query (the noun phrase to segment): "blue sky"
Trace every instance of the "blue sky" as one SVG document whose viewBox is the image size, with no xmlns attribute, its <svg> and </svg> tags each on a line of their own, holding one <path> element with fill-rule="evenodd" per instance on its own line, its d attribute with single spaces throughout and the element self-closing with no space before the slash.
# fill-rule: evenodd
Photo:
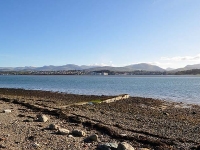
<svg viewBox="0 0 200 150">
<path fill-rule="evenodd" d="M 2 0 L 0 3 L 0 67 L 32 66 L 57 65 L 73 64 L 82 65 L 106 65 L 121 66 L 143 62 L 157 65 L 165 68 L 170 67 L 174 68 L 183 67 L 188 64 L 200 64 L 200 0 L 33 0 Z"/>
</svg>

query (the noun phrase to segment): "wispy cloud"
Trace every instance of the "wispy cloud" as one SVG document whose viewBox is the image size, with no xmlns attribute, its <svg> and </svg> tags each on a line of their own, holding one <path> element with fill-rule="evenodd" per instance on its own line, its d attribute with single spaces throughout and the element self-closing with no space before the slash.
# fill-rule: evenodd
<svg viewBox="0 0 200 150">
<path fill-rule="evenodd" d="M 200 59 L 200 54 L 195 55 L 197 56 L 182 56 L 170 57 L 172 58 L 168 57 L 161 57 L 161 61 L 162 60 L 170 61 L 168 60 L 175 61 L 199 61 Z"/>
<path fill-rule="evenodd" d="M 112 61 L 107 62 L 109 63 L 96 63 L 89 66 L 114 66 L 114 65 Z"/>
<path fill-rule="evenodd" d="M 168 62 L 166 63 L 160 62 L 154 61 L 156 62 L 141 62 L 133 63 L 131 64 L 136 64 L 145 63 L 153 65 L 168 65 L 172 64 Z"/>
<path fill-rule="evenodd" d="M 167 66 L 172 64 L 168 62 L 167 63 L 159 62 L 158 62 L 147 62 L 152 65 L 163 66 Z"/>
</svg>

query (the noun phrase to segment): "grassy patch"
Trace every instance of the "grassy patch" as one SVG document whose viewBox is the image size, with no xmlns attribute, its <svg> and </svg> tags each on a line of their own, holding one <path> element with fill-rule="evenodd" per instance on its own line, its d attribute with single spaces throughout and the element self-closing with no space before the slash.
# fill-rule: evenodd
<svg viewBox="0 0 200 150">
<path fill-rule="evenodd" d="M 90 101 L 90 102 L 95 104 L 100 103 L 103 101 L 98 99 L 96 100 L 94 100 Z"/>
</svg>

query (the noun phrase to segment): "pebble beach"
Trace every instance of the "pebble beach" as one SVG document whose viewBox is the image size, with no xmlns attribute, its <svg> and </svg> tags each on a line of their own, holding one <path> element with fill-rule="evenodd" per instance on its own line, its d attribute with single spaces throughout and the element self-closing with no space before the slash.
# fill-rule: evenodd
<svg viewBox="0 0 200 150">
<path fill-rule="evenodd" d="M 79 95 L 55 92 L 34 90 L 12 89 L 0 88 L 0 149 L 13 150 L 41 149 L 48 150 L 111 150 L 167 150 L 196 150 L 200 149 L 200 105 L 170 102 L 157 99 L 138 97 L 130 97 L 126 99 L 115 101 L 108 104 L 103 101 L 117 96 L 111 96 Z"/>
</svg>

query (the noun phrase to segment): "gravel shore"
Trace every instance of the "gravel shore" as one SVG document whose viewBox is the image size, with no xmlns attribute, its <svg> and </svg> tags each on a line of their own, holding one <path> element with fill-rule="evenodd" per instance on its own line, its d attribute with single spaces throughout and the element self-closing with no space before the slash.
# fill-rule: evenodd
<svg viewBox="0 0 200 150">
<path fill-rule="evenodd" d="M 131 97 L 125 100 L 121 100 L 111 103 L 98 103 L 115 96 L 76 95 L 56 92 L 40 91 L 17 89 L 8 89 L 0 88 L 0 145 L 0 149 L 17 150 L 26 149 L 63 150 L 91 150 L 101 148 L 101 145 L 110 144 L 114 145 L 112 149 L 116 149 L 115 144 L 119 146 L 121 142 L 125 142 L 133 147 L 137 150 L 147 149 L 154 150 L 166 150 L 170 149 L 174 150 L 179 149 L 185 150 L 192 149 L 199 149 L 200 141 L 200 106 L 181 103 L 170 102 L 148 98 L 136 97 Z M 44 115 L 49 119 L 44 122 L 38 121 L 38 115 L 42 114 Z M 83 132 L 84 134 L 78 137 L 75 133 L 76 130 Z M 60 128 L 50 129 L 49 127 L 50 123 L 59 127 Z M 82 105 L 76 105 L 81 102 L 89 102 L 88 104 Z M 68 133 L 64 134 L 61 134 L 62 129 L 66 129 Z M 65 106 L 67 107 L 58 108 L 61 106 Z M 12 112 L 6 112 L 5 110 L 8 110 Z M 93 135 L 93 139 L 89 138 Z"/>
</svg>

